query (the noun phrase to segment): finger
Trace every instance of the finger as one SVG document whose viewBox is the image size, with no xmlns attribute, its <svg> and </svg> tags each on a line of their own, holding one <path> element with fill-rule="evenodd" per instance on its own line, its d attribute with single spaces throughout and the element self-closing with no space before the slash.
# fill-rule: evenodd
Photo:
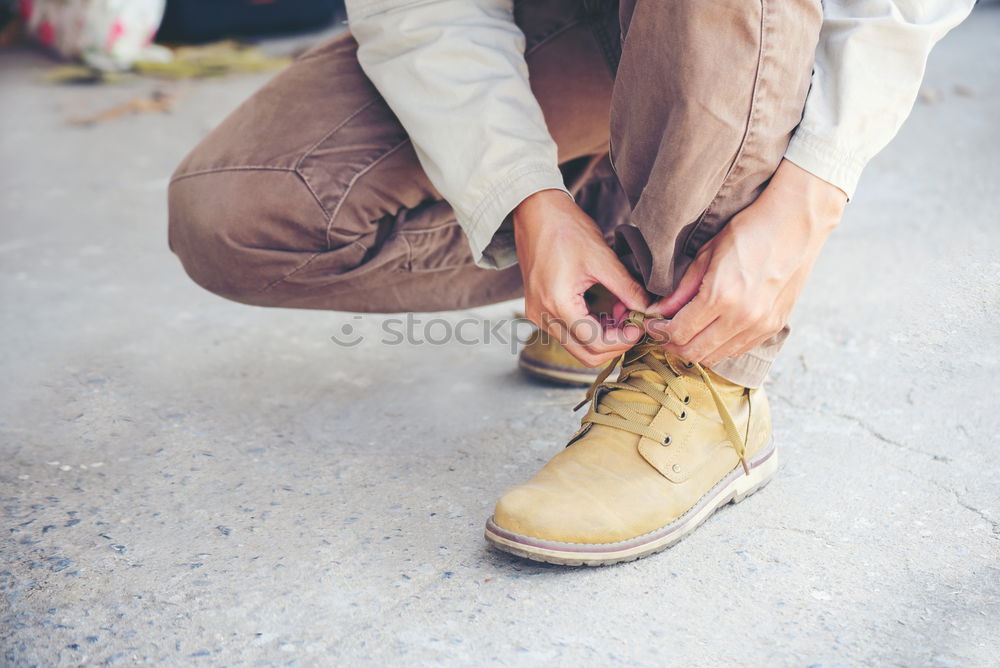
<svg viewBox="0 0 1000 668">
<path fill-rule="evenodd" d="M 537 299 L 537 313 L 533 313 L 533 309 L 529 309 L 528 317 L 539 327 L 552 334 L 573 338 L 570 329 L 575 322 L 587 320 L 590 316 L 588 308 L 584 295 L 585 289 L 577 293 L 571 292 L 560 300 L 550 300 L 543 306 L 541 298 Z M 560 338 L 561 343 L 566 344 Z M 536 302 L 533 298 L 532 302 Z"/>
<path fill-rule="evenodd" d="M 620 328 L 614 326 L 606 327 L 586 310 L 586 303 L 581 294 L 580 299 L 572 299 L 557 308 L 555 317 L 550 319 L 552 324 L 559 327 L 565 334 L 564 346 L 583 362 L 592 365 L 597 364 L 600 360 L 615 356 L 632 346 L 638 337 L 632 332 L 626 333 Z"/>
<path fill-rule="evenodd" d="M 644 333 L 642 329 L 631 324 L 623 327 L 616 324 L 615 325 L 603 328 L 601 334 L 601 344 L 605 350 L 618 350 L 634 346 L 642 337 Z"/>
<path fill-rule="evenodd" d="M 709 355 L 716 352 L 727 342 L 740 332 L 733 330 L 733 325 L 720 318 L 718 318 L 683 345 L 673 344 L 666 344 L 664 348 L 686 361 L 701 363 L 705 362 Z"/>
<path fill-rule="evenodd" d="M 614 303 L 612 307 L 612 315 L 616 324 L 624 321 L 630 309 L 622 302 L 619 300 Z"/>
<path fill-rule="evenodd" d="M 753 342 L 758 338 L 758 329 L 755 329 L 742 331 L 723 344 L 716 350 L 704 356 L 704 365 L 708 367 L 712 367 L 727 359 L 741 355 L 753 346 Z"/>
<path fill-rule="evenodd" d="M 594 317 L 590 313 L 582 290 L 579 294 L 574 294 L 564 301 L 540 312 L 536 324 L 556 338 L 570 354 L 587 366 L 597 366 L 617 356 L 634 345 L 641 335 L 637 328 L 632 328 L 627 332 L 618 327 L 605 327 Z"/>
<path fill-rule="evenodd" d="M 608 312 L 600 321 L 602 326 L 601 345 L 591 347 L 594 352 L 614 351 L 618 354 L 624 350 L 635 345 L 644 335 L 644 329 L 631 324 L 624 324 L 631 309 L 623 302 L 612 295 L 608 295 L 613 297 L 613 302 L 605 307 Z"/>
<path fill-rule="evenodd" d="M 675 290 L 668 296 L 658 301 L 652 305 L 649 312 L 661 315 L 674 316 L 699 293 L 710 265 L 711 253 L 703 252 L 698 255 L 683 275 Z"/>
<path fill-rule="evenodd" d="M 670 320 L 662 320 L 652 319 L 647 321 L 646 328 L 654 337 L 666 341 L 677 349 L 686 346 L 712 324 L 722 315 L 718 307 L 702 292 L 689 302 Z"/>
<path fill-rule="evenodd" d="M 646 290 L 638 283 L 621 263 L 615 255 L 609 253 L 609 259 L 596 271 L 592 271 L 592 277 L 599 282 L 620 300 L 628 309 L 641 311 L 645 311 L 649 304 L 649 299 Z"/>
<path fill-rule="evenodd" d="M 626 320 L 631 310 L 622 302 L 616 301 L 612 308 L 612 324 L 617 327 L 622 328 L 626 335 L 627 339 L 636 343 L 640 340 L 645 333 L 644 329 L 631 324 L 628 324 L 622 327 Z"/>
<path fill-rule="evenodd" d="M 593 344 L 585 345 L 574 339 L 568 332 L 564 339 L 560 339 L 565 349 L 579 361 L 589 367 L 598 367 L 619 356 L 635 344 L 626 344 L 614 346 L 606 346 L 599 344 Z"/>
<path fill-rule="evenodd" d="M 636 327 L 621 328 L 616 326 L 602 326 L 593 316 L 573 322 L 569 328 L 569 334 L 574 343 L 582 347 L 594 358 L 609 358 L 619 355 L 636 344 L 642 335 L 642 331 Z"/>
</svg>

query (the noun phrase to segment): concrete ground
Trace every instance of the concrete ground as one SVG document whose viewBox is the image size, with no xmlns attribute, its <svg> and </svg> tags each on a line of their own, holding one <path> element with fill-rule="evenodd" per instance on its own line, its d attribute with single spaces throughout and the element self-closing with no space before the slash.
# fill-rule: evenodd
<svg viewBox="0 0 1000 668">
<path fill-rule="evenodd" d="M 739 506 L 724 509 L 684 542 L 656 557 L 616 567 L 574 570 L 525 562 L 487 549 L 480 532 L 497 496 L 559 450 L 579 418 L 568 410 L 582 393 L 534 384 L 517 374 L 508 345 L 383 345 L 380 318 L 253 308 L 227 302 L 193 286 L 166 248 L 164 188 L 180 156 L 267 77 L 171 84 L 143 81 L 108 87 L 57 87 L 37 82 L 51 62 L 29 51 L 0 54 L 0 251 L 2 407 L 0 411 L 0 663 L 13 666 L 102 664 L 325 665 L 804 665 L 997 666 L 1000 653 L 1000 392 L 1000 259 L 1000 7 L 990 4 L 947 38 L 933 55 L 922 99 L 897 141 L 871 164 L 795 315 L 795 333 L 769 384 L 784 463 L 774 483 Z M 133 115 L 82 128 L 65 122 L 156 89 L 182 93 L 174 113 Z M 445 320 L 507 318 L 518 303 L 444 315 Z M 345 324 L 367 338 L 353 349 L 332 343 Z"/>
</svg>

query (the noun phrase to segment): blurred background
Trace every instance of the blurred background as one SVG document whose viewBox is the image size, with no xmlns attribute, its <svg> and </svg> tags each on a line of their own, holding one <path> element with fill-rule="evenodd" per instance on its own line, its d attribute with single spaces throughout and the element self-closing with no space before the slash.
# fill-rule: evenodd
<svg viewBox="0 0 1000 668">
<path fill-rule="evenodd" d="M 64 58 L 78 60 L 96 69 L 118 71 L 134 68 L 137 62 L 169 62 L 174 59 L 171 51 L 156 45 L 198 44 L 230 38 L 249 38 L 315 31 L 347 19 L 342 0 L 70 0 L 0 0 L 0 45 L 11 45 L 29 39 Z"/>
<path fill-rule="evenodd" d="M 767 385 L 784 462 L 775 483 L 660 556 L 612 568 L 569 571 L 491 553 L 482 542 L 482 527 L 500 491 L 532 474 L 577 426 L 580 392 L 535 384 L 519 375 L 509 345 L 380 346 L 378 316 L 254 308 L 225 301 L 193 285 L 166 246 L 166 186 L 175 165 L 225 116 L 304 49 L 346 28 L 340 3 L 315 0 L 0 0 L 0 555 L 0 666 L 136 665 L 141 663 L 234 665 L 825 665 L 995 666 L 1000 655 L 1000 414 L 996 389 L 1000 355 L 1000 3 L 983 3 L 934 50 L 914 112 L 895 141 L 873 161 L 793 315 L 793 334 Z M 491 320 L 514 315 L 522 306 L 516 301 L 440 317 Z M 370 336 L 354 349 L 337 346 L 329 338 L 347 324 Z"/>
</svg>

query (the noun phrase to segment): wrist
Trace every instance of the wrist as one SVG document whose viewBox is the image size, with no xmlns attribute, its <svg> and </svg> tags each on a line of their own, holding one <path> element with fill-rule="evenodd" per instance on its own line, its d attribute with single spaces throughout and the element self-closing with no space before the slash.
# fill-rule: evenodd
<svg viewBox="0 0 1000 668">
<path fill-rule="evenodd" d="M 790 161 L 783 159 L 767 187 L 770 195 L 779 197 L 779 201 L 794 202 L 808 221 L 819 229 L 831 230 L 838 225 L 847 203 L 847 195 L 838 187 L 818 177 Z"/>
<path fill-rule="evenodd" d="M 572 197 L 563 190 L 553 189 L 547 189 L 533 193 L 521 201 L 514 209 L 511 217 L 515 230 L 530 225 L 535 221 L 541 221 L 544 217 L 542 213 L 553 208 L 562 208 L 569 204 L 575 203 Z"/>
</svg>

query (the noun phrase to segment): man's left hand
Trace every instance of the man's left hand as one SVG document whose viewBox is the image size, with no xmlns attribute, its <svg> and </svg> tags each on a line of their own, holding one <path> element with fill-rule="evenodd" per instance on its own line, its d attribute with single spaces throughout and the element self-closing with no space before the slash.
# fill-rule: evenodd
<svg viewBox="0 0 1000 668">
<path fill-rule="evenodd" d="M 741 355 L 780 331 L 785 326 L 826 239 L 840 221 L 847 199 L 843 191 L 784 159 L 767 187 L 755 202 L 732 218 L 728 225 L 701 249 L 672 294 L 650 306 L 649 312 L 673 317 L 669 320 L 646 320 L 647 331 L 652 337 L 662 340 L 669 338 L 664 348 L 686 360 L 712 366 L 727 358 Z"/>
</svg>

